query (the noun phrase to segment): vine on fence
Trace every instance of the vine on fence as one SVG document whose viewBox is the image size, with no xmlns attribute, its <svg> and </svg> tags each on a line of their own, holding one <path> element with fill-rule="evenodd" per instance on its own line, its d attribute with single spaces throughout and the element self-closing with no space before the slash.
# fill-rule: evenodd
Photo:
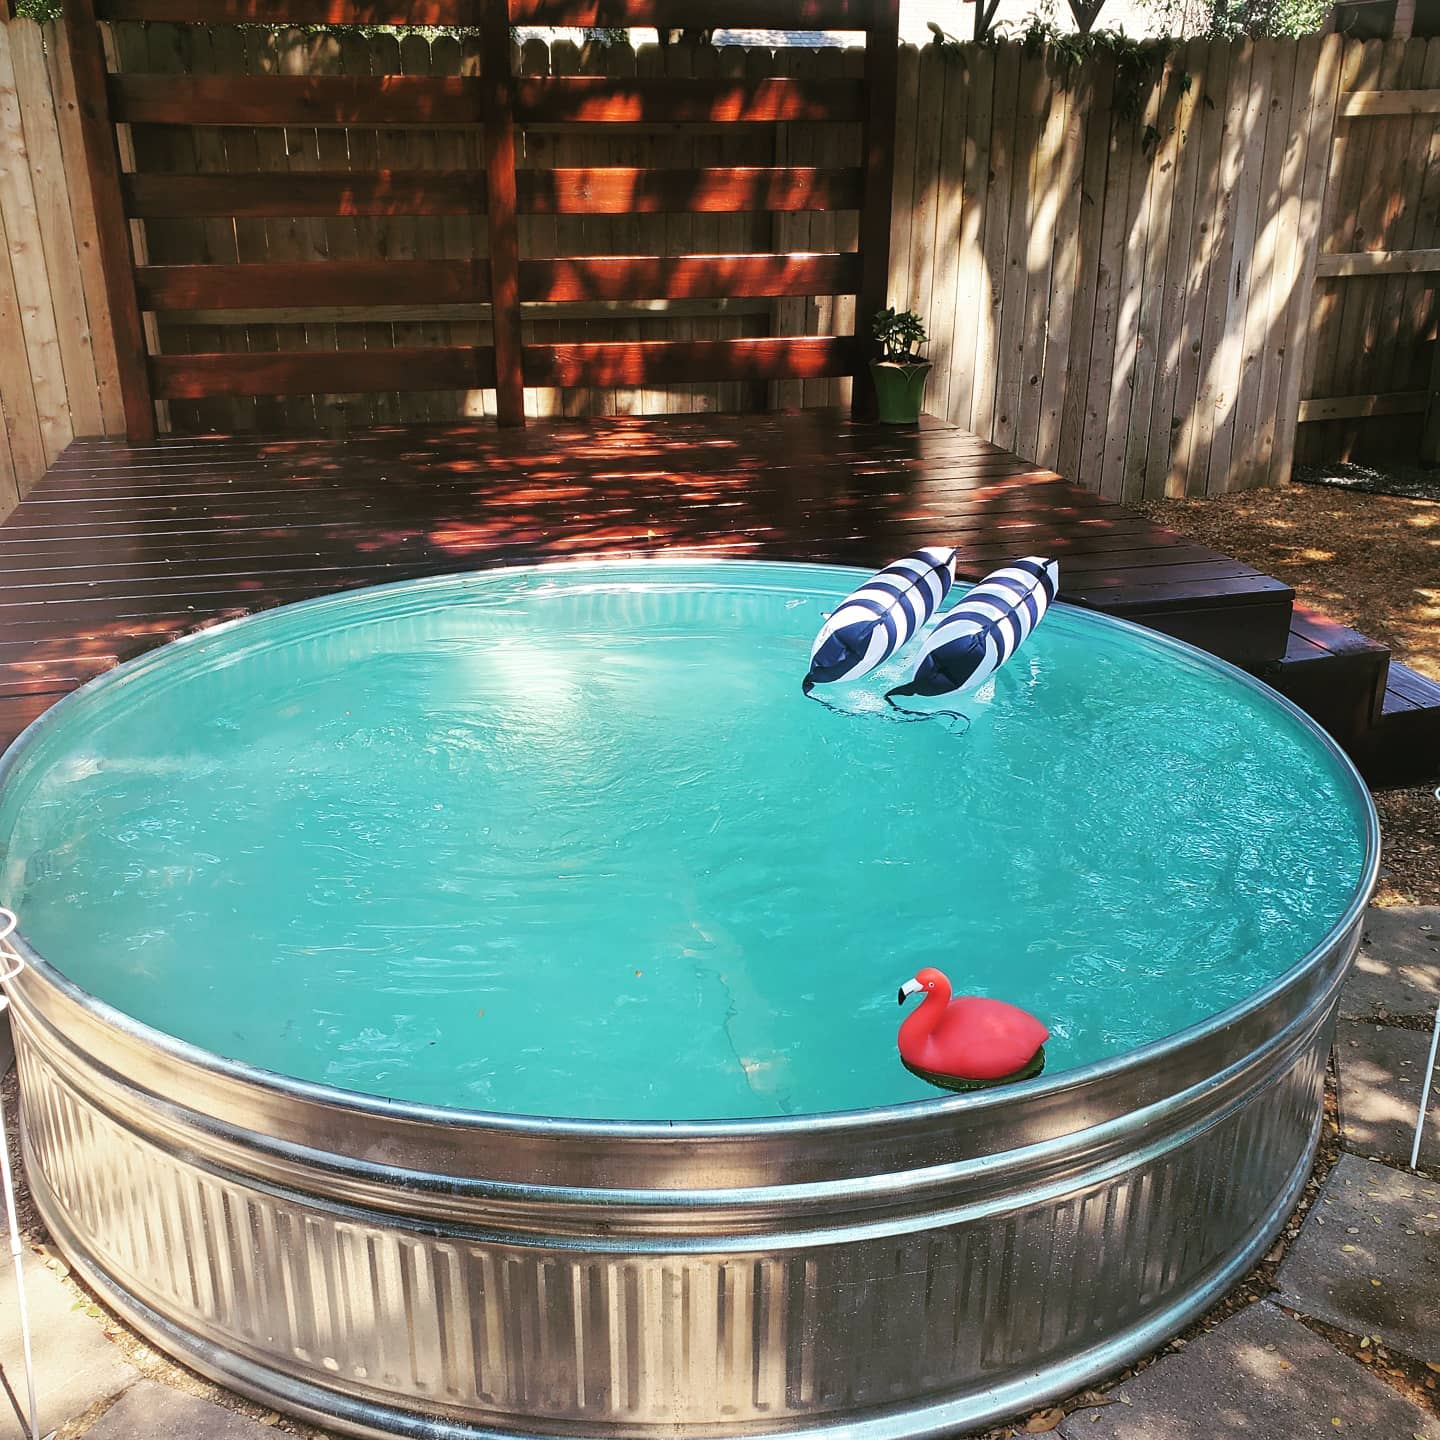
<svg viewBox="0 0 1440 1440">
<path fill-rule="evenodd" d="M 1068 88 L 1076 70 L 1087 60 L 1106 59 L 1114 65 L 1113 118 L 1118 122 L 1131 123 L 1140 117 L 1146 98 L 1160 77 L 1166 57 L 1176 48 L 1174 41 L 1163 39 L 1136 39 L 1116 30 L 1099 30 L 1080 33 L 1060 29 L 1051 12 L 1031 14 L 1023 28 L 1013 33 L 989 30 L 979 43 L 992 45 L 1004 40 L 1017 40 L 1029 54 L 1049 54 L 1057 60 L 1062 85 Z M 928 26 L 941 50 L 957 54 L 963 43 L 932 21 Z M 1153 125 L 1147 125 L 1141 142 L 1147 151 L 1162 138 Z M 1182 89 L 1189 91 L 1191 76 L 1181 75 Z"/>
</svg>

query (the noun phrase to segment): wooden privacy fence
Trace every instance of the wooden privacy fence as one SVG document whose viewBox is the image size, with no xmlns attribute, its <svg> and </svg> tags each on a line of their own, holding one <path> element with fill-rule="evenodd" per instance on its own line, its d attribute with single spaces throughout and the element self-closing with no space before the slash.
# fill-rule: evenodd
<svg viewBox="0 0 1440 1440">
<path fill-rule="evenodd" d="M 1415 445 L 1430 392 L 1440 242 L 1440 42 L 1193 42 L 1171 53 L 1129 99 L 1104 60 L 1074 69 L 1013 44 L 898 51 L 893 205 L 884 201 L 861 131 L 876 101 L 874 50 L 766 50 L 527 43 L 502 70 L 515 117 L 514 254 L 497 268 L 484 125 L 473 120 L 487 41 L 479 31 L 451 35 L 176 23 L 199 10 L 254 16 L 262 0 L 102 0 L 118 19 L 84 33 L 107 39 L 109 80 L 80 87 L 118 106 L 118 174 L 92 198 L 80 163 L 80 115 L 63 36 L 11 21 L 0 71 L 0 218 L 7 228 L 10 271 L 0 276 L 0 387 L 13 469 L 22 488 L 71 433 L 115 433 L 121 408 L 95 240 L 97 207 L 135 247 L 128 359 L 167 428 L 284 431 L 497 413 L 492 306 L 498 275 L 516 294 L 527 413 L 601 413 L 828 404 L 848 400 L 854 323 L 879 301 L 888 249 L 890 302 L 922 310 L 933 334 L 929 408 L 1113 497 L 1207 493 L 1283 479 L 1298 454 L 1319 459 Z M 262 8 L 312 20 L 356 13 L 340 0 L 276 0 Z M 796 14 L 857 17 L 856 0 L 786 0 Z"/>
<path fill-rule="evenodd" d="M 0 422 L 0 512 L 8 509 L 76 435 L 121 434 L 124 420 L 89 188 L 80 182 L 85 166 L 67 52 L 29 20 L 0 20 Z"/>
<path fill-rule="evenodd" d="M 1306 355 L 1299 449 L 1301 459 L 1417 457 L 1440 462 L 1440 346 L 1433 345 L 1440 280 L 1440 39 L 1349 45 L 1343 54 L 1341 92 Z"/>
<path fill-rule="evenodd" d="M 1316 239 L 1325 187 L 1343 42 L 1314 37 L 1299 41 L 1191 42 L 1171 53 L 1124 114 L 1114 63 L 1098 61 L 1077 70 L 1016 45 L 902 54 L 892 295 L 929 316 L 936 367 L 930 401 L 933 410 L 1111 497 L 1217 493 L 1283 478 L 1289 471 Z"/>
<path fill-rule="evenodd" d="M 98 0 L 71 0 L 66 10 L 131 436 L 154 433 L 154 401 L 204 401 L 214 397 L 410 390 L 468 392 L 494 387 L 500 424 L 523 423 L 525 386 L 567 388 L 720 380 L 751 382 L 850 375 L 861 362 L 851 335 L 526 342 L 522 304 L 862 294 L 866 311 L 884 302 L 899 0 L 629 0 L 611 8 L 631 23 L 775 24 L 860 31 L 866 42 L 860 76 L 770 74 L 765 51 L 739 74 L 571 74 L 519 69 L 509 35 L 512 23 L 572 26 L 604 19 L 594 0 L 433 0 L 423 6 L 348 0 Z M 380 297 L 390 304 L 487 306 L 490 330 L 485 342 L 395 345 L 379 350 L 172 351 L 161 331 L 175 311 L 370 306 Z M 859 249 L 826 253 L 595 253 L 584 242 L 583 217 L 651 212 L 683 216 L 843 204 L 859 206 Z M 793 124 L 861 127 L 859 151 L 843 166 L 653 165 L 643 145 L 636 164 L 535 165 L 547 145 L 572 137 L 718 128 L 720 134 Z M 300 258 L 242 256 L 239 227 L 272 216 L 310 227 L 358 212 L 483 218 L 484 243 L 441 258 Z M 251 61 L 249 24 L 329 23 L 411 25 L 475 27 L 474 43 L 412 47 L 412 57 L 372 47 L 369 70 L 295 73 Z M 187 21 L 178 55 L 157 52 L 153 35 L 117 34 L 108 66 L 99 22 Z M 577 232 L 530 225 L 527 238 L 550 242 L 536 255 L 521 247 L 520 217 L 581 217 Z M 175 255 L 183 219 L 217 256 Z M 275 175 L 297 144 L 315 171 Z M 154 346 L 143 337 L 144 314 L 156 316 Z M 344 45 L 314 53 L 343 62 Z M 237 127 L 250 138 L 234 144 L 224 133 Z M 126 222 L 146 222 L 137 242 Z"/>
</svg>

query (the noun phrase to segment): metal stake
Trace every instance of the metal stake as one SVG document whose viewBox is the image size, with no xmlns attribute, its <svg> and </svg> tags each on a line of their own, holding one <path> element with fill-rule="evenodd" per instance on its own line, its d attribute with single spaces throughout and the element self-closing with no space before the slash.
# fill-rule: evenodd
<svg viewBox="0 0 1440 1440">
<path fill-rule="evenodd" d="M 0 1181 L 3 1185 L 11 1255 L 14 1269 L 27 1391 L 30 1440 L 40 1440 L 34 1368 L 23 1265 L 23 1253 L 3 1109 L 0 1105 Z M 6 982 L 17 974 L 24 963 L 6 942 L 16 927 L 17 919 L 13 912 L 0 907 L 0 982 Z M 0 991 L 0 1014 L 9 1006 L 8 997 Z"/>
<path fill-rule="evenodd" d="M 1419 1105 L 1416 1127 L 1410 1162 L 1412 1170 L 1418 1168 L 1419 1156 L 1438 1050 L 1440 1050 L 1440 1005 L 1437 1005 L 1435 1021 Z"/>
</svg>

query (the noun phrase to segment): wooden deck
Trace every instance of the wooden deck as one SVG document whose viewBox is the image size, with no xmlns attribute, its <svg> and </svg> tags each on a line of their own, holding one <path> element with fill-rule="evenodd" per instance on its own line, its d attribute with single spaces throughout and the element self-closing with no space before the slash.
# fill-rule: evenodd
<svg viewBox="0 0 1440 1440">
<path fill-rule="evenodd" d="M 134 447 L 96 440 L 75 443 L 0 528 L 0 740 L 6 740 L 63 694 L 116 663 L 203 624 L 318 594 L 403 578 L 487 566 L 569 558 L 677 553 L 879 565 L 922 543 L 958 543 L 960 573 L 972 579 L 1017 553 L 1045 553 L 1061 560 L 1063 599 L 1163 629 L 1265 675 L 1323 718 L 1358 755 L 1377 753 L 1376 730 L 1400 713 L 1408 751 L 1439 751 L 1440 689 L 1387 696 L 1385 651 L 1358 636 L 1348 649 L 1325 630 L 1324 618 L 1294 620 L 1290 588 L 1238 561 L 1202 547 L 959 429 L 928 421 L 916 432 L 854 423 L 835 412 L 560 421 L 502 432 L 489 423 L 379 429 L 336 440 L 185 437 Z M 1389 780 L 1425 778 L 1411 762 L 1383 745 Z"/>
</svg>

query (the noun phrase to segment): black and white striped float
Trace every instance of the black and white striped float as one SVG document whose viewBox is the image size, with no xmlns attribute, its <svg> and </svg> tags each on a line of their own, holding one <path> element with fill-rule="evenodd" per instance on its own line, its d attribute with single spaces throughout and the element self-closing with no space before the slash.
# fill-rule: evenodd
<svg viewBox="0 0 1440 1440">
<path fill-rule="evenodd" d="M 1009 660 L 1043 617 L 1058 590 L 1058 563 L 1042 557 L 1024 557 L 986 576 L 928 634 L 911 681 L 888 692 L 890 696 L 904 695 L 936 696 L 977 687 Z"/>
<path fill-rule="evenodd" d="M 875 669 L 909 641 L 931 617 L 948 593 L 954 577 L 955 549 L 928 546 L 887 566 L 846 597 L 827 618 L 812 646 L 810 667 L 804 683 L 807 693 L 814 685 L 857 679 Z"/>
</svg>

